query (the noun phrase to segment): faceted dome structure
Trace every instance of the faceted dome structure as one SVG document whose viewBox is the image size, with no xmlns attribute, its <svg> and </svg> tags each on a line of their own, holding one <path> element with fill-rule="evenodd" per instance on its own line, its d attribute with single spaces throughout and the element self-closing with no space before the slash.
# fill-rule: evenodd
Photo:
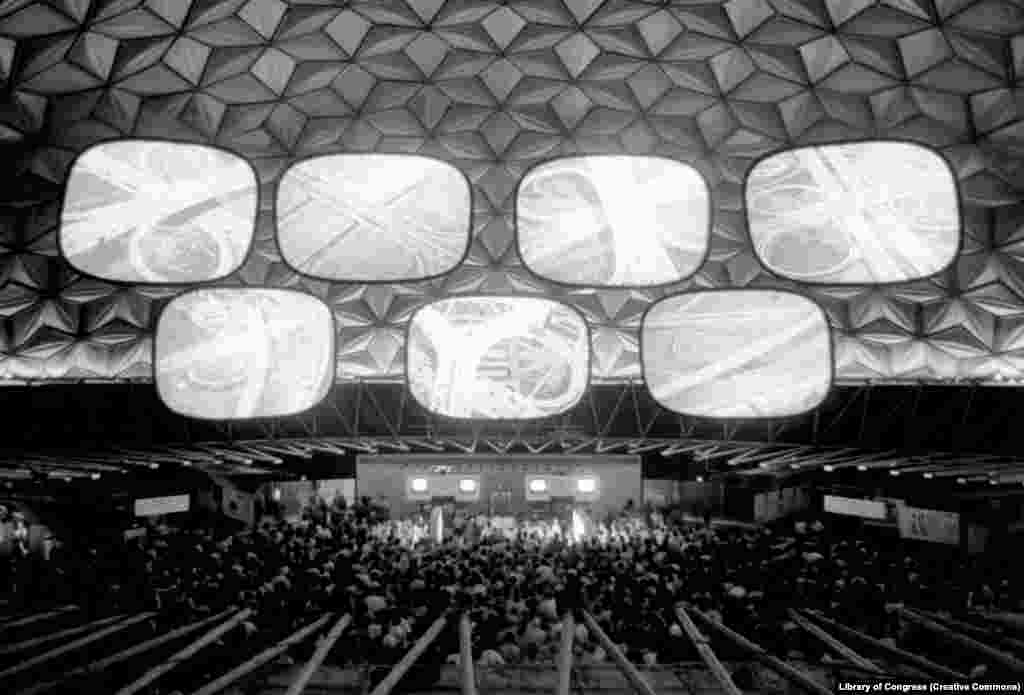
<svg viewBox="0 0 1024 695">
<path fill-rule="evenodd" d="M 437 299 L 459 294 L 508 293 L 551 296 L 577 307 L 591 324 L 594 382 L 639 379 L 638 330 L 643 311 L 660 297 L 693 289 L 751 287 L 800 291 L 825 309 L 834 332 L 837 382 L 974 379 L 993 384 L 1024 377 L 1024 6 L 1017 0 L 733 0 L 726 2 L 611 0 L 7 0 L 0 3 L 0 126 L 6 173 L 0 208 L 0 374 L 4 382 L 60 379 L 151 380 L 153 331 L 160 308 L 187 287 L 115 284 L 79 274 L 61 257 L 57 237 L 65 182 L 75 157 L 99 142 L 123 138 L 151 138 L 212 145 L 244 157 L 258 171 L 260 204 L 254 245 L 240 270 L 214 285 L 292 288 L 312 293 L 332 307 L 337 327 L 338 379 L 402 379 L 406 325 L 414 310 Z M 950 162 L 958 183 L 964 231 L 959 256 L 948 269 L 925 280 L 872 286 L 809 285 L 779 278 L 761 264 L 745 227 L 744 180 L 754 163 L 772 153 L 805 145 L 888 138 L 929 145 Z M 695 274 L 679 284 L 643 290 L 571 288 L 544 281 L 522 266 L 512 226 L 517 184 L 528 169 L 552 158 L 583 154 L 658 155 L 693 165 L 709 183 L 713 206 L 710 252 Z M 473 243 L 466 261 L 442 278 L 405 284 L 342 284 L 302 277 L 283 262 L 276 238 L 273 204 L 280 175 L 295 162 L 313 155 L 369 153 L 417 153 L 449 162 L 467 176 L 473 187 Z"/>
</svg>

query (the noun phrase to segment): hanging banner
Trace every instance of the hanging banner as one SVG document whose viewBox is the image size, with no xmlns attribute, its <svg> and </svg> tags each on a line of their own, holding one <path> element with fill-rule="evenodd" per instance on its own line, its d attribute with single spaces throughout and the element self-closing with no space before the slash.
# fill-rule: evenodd
<svg viewBox="0 0 1024 695">
<path fill-rule="evenodd" d="M 899 506 L 898 511 L 898 525 L 901 537 L 928 542 L 956 545 L 961 544 L 959 515 L 955 513 L 903 506 Z"/>
<path fill-rule="evenodd" d="M 190 497 L 187 493 L 183 495 L 136 499 L 134 502 L 134 515 L 138 517 L 157 516 L 174 513 L 185 512 L 189 511 L 190 507 Z"/>
<path fill-rule="evenodd" d="M 882 521 L 887 518 L 888 508 L 885 502 L 829 495 L 825 495 L 824 500 L 824 511 L 828 513 Z"/>
</svg>

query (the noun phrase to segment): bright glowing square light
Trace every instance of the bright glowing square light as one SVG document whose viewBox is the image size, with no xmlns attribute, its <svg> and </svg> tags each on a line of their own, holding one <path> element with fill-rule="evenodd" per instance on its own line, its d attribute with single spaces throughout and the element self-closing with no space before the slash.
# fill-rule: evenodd
<svg viewBox="0 0 1024 695">
<path fill-rule="evenodd" d="M 413 478 L 410 483 L 410 487 L 413 492 L 420 493 L 426 492 L 428 488 L 428 481 L 424 478 Z"/>
<path fill-rule="evenodd" d="M 596 488 L 596 479 L 589 477 L 581 478 L 577 481 L 577 489 L 579 493 L 589 494 L 595 492 Z"/>
<path fill-rule="evenodd" d="M 542 493 L 548 490 L 548 484 L 546 480 L 541 478 L 535 478 L 529 481 L 529 490 L 534 493 Z"/>
<path fill-rule="evenodd" d="M 471 493 L 475 492 L 477 488 L 477 484 L 476 480 L 469 478 L 464 478 L 459 481 L 459 490 L 464 493 Z"/>
</svg>

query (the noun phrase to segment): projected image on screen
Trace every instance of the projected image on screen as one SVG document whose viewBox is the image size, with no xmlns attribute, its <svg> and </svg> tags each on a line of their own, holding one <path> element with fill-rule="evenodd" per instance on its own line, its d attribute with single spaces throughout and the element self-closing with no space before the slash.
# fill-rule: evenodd
<svg viewBox="0 0 1024 695">
<path fill-rule="evenodd" d="M 156 330 L 155 373 L 159 396 L 171 410 L 191 417 L 223 420 L 285 416 L 307 410 L 325 398 L 334 376 L 334 326 L 329 308 L 315 297 L 284 289 L 204 289 L 187 293 L 172 300 L 161 314 Z"/>
<path fill-rule="evenodd" d="M 689 293 L 664 299 L 651 306 L 641 328 L 641 355 L 647 388 L 659 403 L 671 411 L 692 416 L 715 417 L 781 417 L 803 413 L 819 405 L 831 387 L 832 365 L 830 331 L 823 312 L 817 305 L 802 296 L 778 291 L 734 290 Z"/>
<path fill-rule="evenodd" d="M 228 276 L 242 265 L 252 241 L 257 211 L 257 180 L 252 168 L 242 157 L 206 146 L 146 140 L 124 140 L 100 144 L 85 151 L 75 162 L 69 174 L 60 220 L 59 245 L 68 262 L 79 271 L 111 281 L 168 284 L 210 281 Z"/>
<path fill-rule="evenodd" d="M 709 244 L 711 207 L 708 187 L 700 173 L 690 166 L 664 158 L 631 156 L 591 156 L 561 159 L 538 166 L 527 173 L 518 189 L 516 215 L 519 252 L 525 265 L 535 273 L 558 283 L 593 286 L 650 286 L 680 281 L 695 272 L 702 262 Z"/>
<path fill-rule="evenodd" d="M 550 300 L 528 297 L 491 297 L 447 298 L 416 311 L 410 324 L 407 345 L 407 377 L 411 392 L 418 402 L 431 411 L 449 417 L 488 419 L 523 419 L 544 417 L 562 412 L 574 406 L 582 396 L 588 384 L 590 365 L 589 333 L 581 315 L 567 306 Z"/>
<path fill-rule="evenodd" d="M 330 280 L 356 282 L 410 281 L 444 274 L 458 266 L 469 247 L 471 226 L 471 195 L 467 180 L 454 166 L 418 155 L 327 155 L 298 163 L 285 172 L 279 185 L 277 203 L 278 241 L 284 260 L 300 273 Z"/>
<path fill-rule="evenodd" d="M 747 178 L 746 199 L 750 233 L 757 253 L 768 268 L 782 276 L 807 282 L 843 284 L 904 282 L 933 275 L 949 265 L 958 253 L 961 229 L 957 184 L 949 165 L 939 154 L 919 145 L 894 142 L 869 142 L 807 147 L 773 155 L 757 163 Z"/>
</svg>

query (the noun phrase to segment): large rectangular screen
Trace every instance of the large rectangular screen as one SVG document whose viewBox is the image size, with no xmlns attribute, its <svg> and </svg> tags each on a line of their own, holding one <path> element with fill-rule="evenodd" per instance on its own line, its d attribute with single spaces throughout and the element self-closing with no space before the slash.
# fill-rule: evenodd
<svg viewBox="0 0 1024 695">
<path fill-rule="evenodd" d="M 74 269 L 108 281 L 136 283 L 176 284 L 210 281 L 226 277 L 242 266 L 253 240 L 257 210 L 257 179 L 254 169 L 243 157 L 209 146 L 140 139 L 105 142 L 87 149 L 76 159 L 69 173 L 62 209 L 58 239 L 62 253 Z"/>
<path fill-rule="evenodd" d="M 809 283 L 856 284 L 904 282 L 931 276 L 952 264 L 960 247 L 961 221 L 957 184 L 952 169 L 941 155 L 923 146 L 900 142 L 864 142 L 806 147 L 771 155 L 755 165 L 746 179 L 746 201 L 750 234 L 758 256 L 769 269 L 784 277 Z"/>
<path fill-rule="evenodd" d="M 530 297 L 479 296 L 444 299 L 428 305 L 413 314 L 408 331 L 406 375 L 412 396 L 428 410 L 449 417 L 472 419 L 529 419 L 554 415 L 568 410 L 579 401 L 588 385 L 590 370 L 590 335 L 584 319 L 575 309 L 552 300 Z"/>
<path fill-rule="evenodd" d="M 831 387 L 833 371 L 830 330 L 823 311 L 816 304 L 801 295 L 781 291 L 731 290 L 696 292 L 667 297 L 650 306 L 641 327 L 641 358 L 647 387 L 657 402 L 671 411 L 692 416 L 739 418 L 783 417 L 804 413 L 819 405 Z"/>
<path fill-rule="evenodd" d="M 711 214 L 710 191 L 700 172 L 688 165 L 661 157 L 623 156 L 589 156 L 564 158 L 539 165 L 527 173 L 518 188 L 516 206 L 516 229 L 519 251 L 524 264 L 535 273 L 556 282 L 575 285 L 617 287 L 643 287 L 678 282 L 693 274 L 704 260 L 709 245 Z"/>
<path fill-rule="evenodd" d="M 335 332 L 331 311 L 320 299 L 295 291 L 275 289 L 217 289 L 190 291 L 172 300 L 161 314 L 156 328 L 154 365 L 158 395 L 171 410 L 190 417 L 223 420 L 286 416 L 307 410 L 325 398 L 335 375 Z"/>
<path fill-rule="evenodd" d="M 451 164 L 421 156 L 378 154 L 316 156 L 291 166 L 283 175 L 279 185 L 276 210 L 279 247 L 285 262 L 303 274 L 333 281 L 360 282 L 392 282 L 420 280 L 444 274 L 457 267 L 468 252 L 471 235 L 471 191 L 466 177 Z"/>
</svg>

